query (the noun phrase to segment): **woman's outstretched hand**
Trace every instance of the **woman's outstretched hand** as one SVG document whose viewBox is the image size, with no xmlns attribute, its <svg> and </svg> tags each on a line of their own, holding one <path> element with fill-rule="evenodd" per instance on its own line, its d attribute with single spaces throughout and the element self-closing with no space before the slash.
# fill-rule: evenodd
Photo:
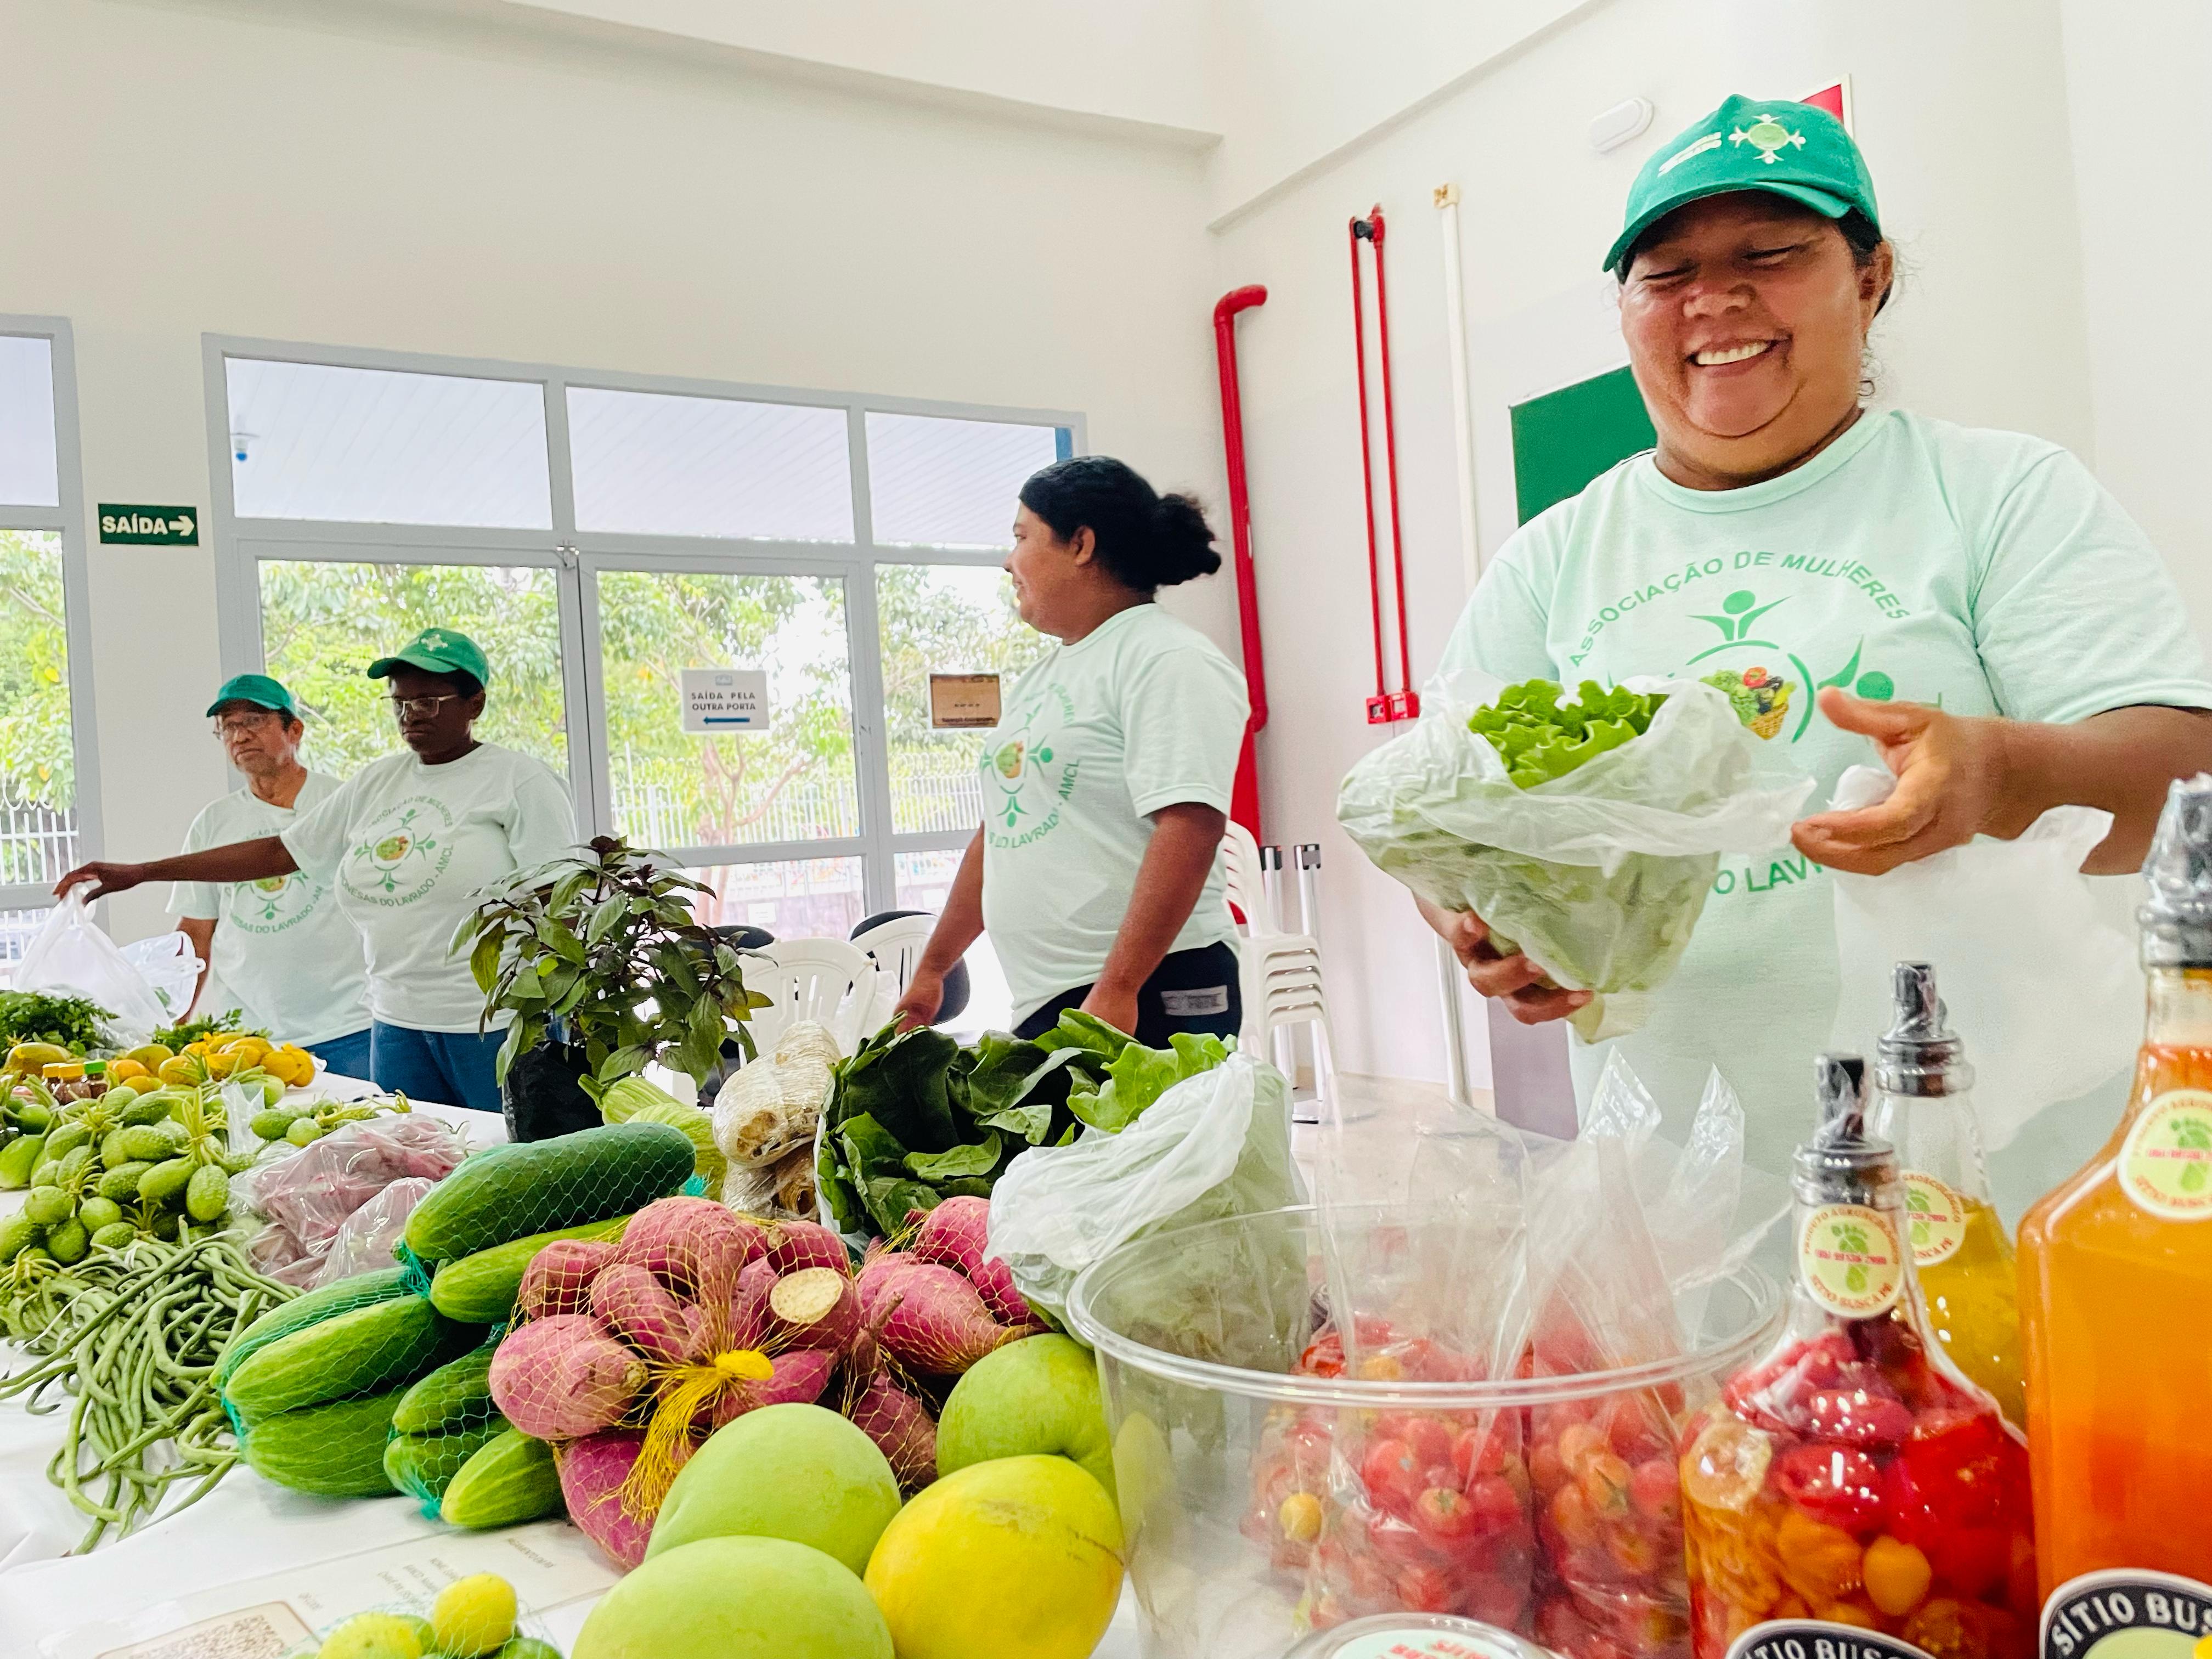
<svg viewBox="0 0 2212 1659">
<path fill-rule="evenodd" d="M 1819 693 L 1820 711 L 1838 729 L 1869 736 L 1897 782 L 1889 798 L 1870 807 L 1817 814 L 1793 825 L 1792 840 L 1798 851 L 1826 867 L 1853 873 L 1878 874 L 1972 840 L 1978 832 L 2015 836 L 2027 823 L 2002 823 L 2009 721 L 1959 717 L 1925 704 L 1866 701 L 1831 687 Z"/>
<path fill-rule="evenodd" d="M 125 891 L 141 884 L 145 879 L 144 866 L 136 864 L 94 861 L 82 865 L 66 872 L 56 884 L 53 890 L 57 898 L 66 898 L 72 888 L 91 883 L 91 890 L 83 896 L 87 903 L 110 894 Z"/>
</svg>

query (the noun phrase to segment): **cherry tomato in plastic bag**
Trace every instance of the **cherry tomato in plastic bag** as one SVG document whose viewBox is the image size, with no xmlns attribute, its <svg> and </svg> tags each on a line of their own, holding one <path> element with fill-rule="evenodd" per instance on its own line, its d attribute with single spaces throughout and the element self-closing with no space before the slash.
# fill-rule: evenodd
<svg viewBox="0 0 2212 1659">
<path fill-rule="evenodd" d="M 1479 1515 L 1465 1494 L 1455 1487 L 1432 1486 L 1420 1492 L 1413 1506 L 1413 1517 L 1415 1528 L 1430 1540 L 1439 1545 L 1449 1545 L 1473 1535 L 1478 1529 Z"/>
<path fill-rule="evenodd" d="M 1415 1500 L 1426 1485 L 1425 1467 L 1404 1441 L 1384 1437 L 1370 1443 L 1361 1462 L 1361 1478 L 1370 1501 L 1381 1509 L 1401 1516 L 1409 1514 Z"/>
</svg>

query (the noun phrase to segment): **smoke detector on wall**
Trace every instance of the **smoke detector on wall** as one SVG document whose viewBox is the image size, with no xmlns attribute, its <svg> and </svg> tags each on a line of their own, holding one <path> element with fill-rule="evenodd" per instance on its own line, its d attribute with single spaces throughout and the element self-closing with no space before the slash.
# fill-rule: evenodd
<svg viewBox="0 0 2212 1659">
<path fill-rule="evenodd" d="M 1588 132 L 1593 150 L 1601 153 L 1613 149 L 1646 131 L 1654 116 L 1654 106 L 1647 100 L 1638 96 L 1611 107 L 1592 120 Z"/>
<path fill-rule="evenodd" d="M 254 441 L 256 434 L 242 432 L 233 432 L 230 435 L 231 449 L 234 462 L 240 464 L 245 464 L 249 458 L 251 446 Z"/>
</svg>

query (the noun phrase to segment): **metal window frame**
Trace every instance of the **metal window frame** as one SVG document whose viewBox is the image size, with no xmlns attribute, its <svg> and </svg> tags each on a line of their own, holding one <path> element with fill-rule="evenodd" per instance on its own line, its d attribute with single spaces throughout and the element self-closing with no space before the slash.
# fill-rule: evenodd
<svg viewBox="0 0 2212 1659">
<path fill-rule="evenodd" d="M 76 772 L 75 806 L 80 861 L 99 858 L 105 839 L 98 758 L 86 507 L 82 471 L 79 410 L 71 325 L 64 317 L 0 313 L 0 335 L 47 338 L 50 343 L 55 426 L 58 507 L 0 505 L 0 528 L 58 534 L 61 541 L 65 644 L 68 651 L 72 757 Z M 42 883 L 0 884 L 0 909 L 39 909 L 52 904 L 51 890 Z"/>
<path fill-rule="evenodd" d="M 570 776 L 580 837 L 612 832 L 611 768 L 601 660 L 599 575 L 629 570 L 823 577 L 842 580 L 852 702 L 859 834 L 830 840 L 662 848 L 690 867 L 859 857 L 866 910 L 893 907 L 898 854 L 963 848 L 973 830 L 894 833 L 875 569 L 886 564 L 999 566 L 1003 550 L 874 543 L 865 419 L 870 411 L 1059 428 L 1069 432 L 1072 453 L 1087 453 L 1087 420 L 1079 411 L 971 404 L 208 334 L 202 337 L 213 503 L 209 520 L 217 568 L 218 644 L 225 675 L 264 667 L 258 567 L 261 560 L 528 566 L 556 571 Z M 230 357 L 527 382 L 543 387 L 552 525 L 550 531 L 239 518 L 233 491 L 226 361 Z M 567 395 L 571 387 L 838 409 L 846 413 L 854 540 L 836 543 L 578 531 Z"/>
</svg>

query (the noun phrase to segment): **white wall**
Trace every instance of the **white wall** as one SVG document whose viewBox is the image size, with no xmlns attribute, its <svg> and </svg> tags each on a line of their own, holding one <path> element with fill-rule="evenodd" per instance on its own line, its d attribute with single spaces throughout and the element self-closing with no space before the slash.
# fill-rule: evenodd
<svg viewBox="0 0 2212 1659">
<path fill-rule="evenodd" d="M 2203 292 L 2212 267 L 2212 150 L 2203 134 L 2203 80 L 2212 69 L 2212 9 L 2201 4 L 2106 6 L 2086 0 L 2060 0 L 2067 61 L 2069 125 L 2077 180 L 2098 472 L 2167 555 L 2201 634 L 2212 632 L 2212 497 L 2203 481 L 2212 424 L 2204 400 L 2212 382 L 2212 313 Z M 2025 227 L 2022 240 L 2039 252 L 2064 231 L 2053 225 L 2049 238 Z"/>
<path fill-rule="evenodd" d="M 1447 179 L 1459 183 L 1476 404 L 1496 449 L 1506 402 L 1614 362 L 1601 259 L 1635 168 L 1652 149 L 1732 91 L 1791 96 L 1849 72 L 1888 229 L 1905 255 L 1909 278 L 1876 338 L 1887 396 L 1947 418 L 2033 430 L 2092 455 L 2094 440 L 2080 258 L 2069 236 L 2037 234 L 2075 217 L 2056 0 L 1850 0 L 1776 6 L 1761 0 L 1612 0 L 1510 55 L 1448 100 L 1234 222 L 1219 236 L 1219 283 L 1265 282 L 1270 301 L 1243 324 L 1242 352 L 1273 721 L 1261 753 L 1270 839 L 1323 841 L 1330 993 L 1351 1070 L 1441 1077 L 1441 1040 L 1429 940 L 1400 886 L 1373 872 L 1333 825 L 1334 788 L 1352 762 L 1388 733 L 1364 723 L 1370 661 L 1345 221 L 1379 200 L 1386 211 L 1413 656 L 1416 678 L 1429 672 L 1462 600 L 1438 223 L 1430 190 Z M 1634 94 L 1658 106 L 1652 131 L 1610 155 L 1592 153 L 1584 135 L 1590 117 Z M 1485 541 L 1493 550 L 1514 521 L 1509 477 L 1493 464 L 1482 475 Z"/>
<path fill-rule="evenodd" d="M 1201 184 L 1190 154 L 1029 130 L 550 45 L 529 46 L 364 13 L 347 32 L 274 27 L 208 10 L 80 0 L 0 0 L 10 89 L 0 104 L 0 147 L 11 162 L 0 245 L 0 311 L 65 314 L 76 325 L 87 500 L 210 502 L 202 335 L 210 332 L 1087 411 L 1092 447 L 1218 499 Z M 132 859 L 173 850 L 198 806 L 225 784 L 200 712 L 218 678 L 211 550 L 91 549 L 94 672 L 108 854 Z M 118 937 L 155 928 L 163 896 L 141 891 L 118 902 Z M 1217 582 L 1182 605 L 1233 640 L 1232 597 Z"/>
</svg>

